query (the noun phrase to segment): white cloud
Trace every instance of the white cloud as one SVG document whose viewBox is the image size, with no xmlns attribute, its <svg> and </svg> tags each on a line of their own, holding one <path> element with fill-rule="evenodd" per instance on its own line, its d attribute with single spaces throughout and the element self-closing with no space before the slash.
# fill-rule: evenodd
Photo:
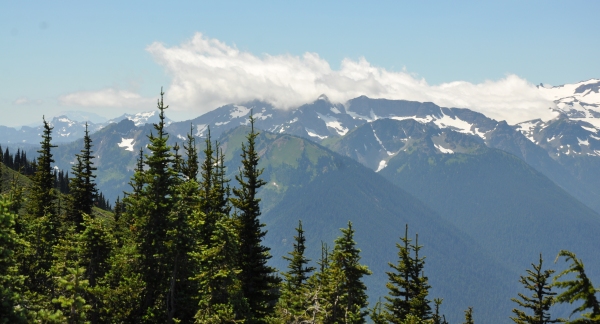
<svg viewBox="0 0 600 324">
<path fill-rule="evenodd" d="M 43 103 L 43 101 L 39 99 L 35 100 L 32 100 L 26 97 L 20 97 L 13 102 L 14 105 L 39 105 Z"/>
<path fill-rule="evenodd" d="M 534 85 L 515 75 L 508 75 L 500 80 L 483 82 L 478 84 L 459 81 L 430 86 L 424 79 L 416 77 L 405 71 L 391 71 L 373 66 L 364 58 L 357 60 L 344 59 L 339 70 L 333 70 L 327 62 L 315 53 L 306 53 L 302 56 L 284 55 L 267 55 L 257 56 L 197 33 L 188 41 L 178 46 L 168 47 L 156 41 L 146 49 L 173 79 L 167 91 L 166 99 L 175 110 L 192 111 L 196 114 L 204 113 L 224 104 L 242 102 L 257 99 L 266 101 L 280 108 L 294 107 L 314 100 L 321 94 L 326 94 L 332 101 L 343 102 L 361 95 L 378 98 L 430 101 L 442 106 L 468 108 L 481 112 L 493 118 L 514 123 L 535 118 L 549 119 L 555 116 L 547 108 L 555 106 L 553 102 L 545 98 Z"/>
<path fill-rule="evenodd" d="M 146 106 L 147 107 L 152 107 L 152 103 L 154 103 L 156 99 L 152 98 L 145 98 L 138 94 L 133 92 L 110 88 L 97 91 L 82 91 L 69 94 L 59 97 L 59 102 L 64 105 L 70 106 L 91 107 L 109 107 L 118 108 L 125 107 L 134 108 Z"/>
</svg>

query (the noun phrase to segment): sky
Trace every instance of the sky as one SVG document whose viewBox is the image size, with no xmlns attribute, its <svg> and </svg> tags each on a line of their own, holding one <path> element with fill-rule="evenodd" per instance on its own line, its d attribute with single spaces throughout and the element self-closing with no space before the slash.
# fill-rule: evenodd
<svg viewBox="0 0 600 324">
<path fill-rule="evenodd" d="M 67 111 L 82 111 L 112 118 L 123 114 L 154 110 L 162 86 L 165 92 L 165 102 L 170 105 L 167 116 L 175 121 L 193 118 L 225 104 L 261 99 L 285 110 L 312 101 L 322 94 L 341 103 L 358 96 L 426 101 L 449 107 L 464 107 L 483 112 L 493 118 L 517 121 L 547 114 L 550 103 L 535 90 L 538 84 L 562 85 L 600 77 L 600 26 L 597 15 L 600 10 L 600 1 L 381 1 L 370 3 L 363 1 L 180 1 L 176 3 L 147 1 L 6 1 L 0 13 L 0 124 L 14 127 L 38 123 Z"/>
</svg>

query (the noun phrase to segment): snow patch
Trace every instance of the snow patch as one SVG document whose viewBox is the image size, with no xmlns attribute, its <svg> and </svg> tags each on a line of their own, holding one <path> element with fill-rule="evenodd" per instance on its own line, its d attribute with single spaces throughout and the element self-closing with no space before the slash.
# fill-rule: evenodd
<svg viewBox="0 0 600 324">
<path fill-rule="evenodd" d="M 230 113 L 231 118 L 238 118 L 246 116 L 250 111 L 250 108 L 249 108 L 242 106 L 234 105 L 234 111 L 233 109 Z"/>
<path fill-rule="evenodd" d="M 311 129 L 305 128 L 305 131 L 306 129 L 308 135 L 312 137 L 316 137 L 320 139 L 324 139 L 328 137 L 326 136 L 322 136 L 317 134 Z"/>
<path fill-rule="evenodd" d="M 321 120 L 322 119 L 325 123 L 327 127 L 332 128 L 341 136 L 343 136 L 348 132 L 348 128 L 342 126 L 342 124 L 334 117 L 327 115 L 323 115 L 319 113 L 317 113 L 317 114 Z"/>
<path fill-rule="evenodd" d="M 387 167 L 387 162 L 385 160 L 381 160 L 379 164 L 378 169 L 374 172 L 378 172 L 380 171 L 386 167 Z"/>
<path fill-rule="evenodd" d="M 331 107 L 330 109 L 333 113 L 338 114 L 342 113 L 335 107 Z"/>
<path fill-rule="evenodd" d="M 474 126 L 473 125 L 457 117 L 451 117 L 442 113 L 443 114 L 442 118 L 435 119 L 433 122 L 440 128 L 450 128 L 461 133 L 471 134 L 478 135 L 470 129 Z"/>
<path fill-rule="evenodd" d="M 441 153 L 446 154 L 453 154 L 454 152 L 453 150 L 449 149 L 447 149 L 439 145 L 435 144 L 434 143 L 435 148 L 439 150 Z"/>
<path fill-rule="evenodd" d="M 194 135 L 197 137 L 203 137 L 203 133 L 205 132 L 208 127 L 208 125 L 204 124 L 200 124 L 202 125 L 197 125 L 197 133 Z"/>
<path fill-rule="evenodd" d="M 580 146 L 583 145 L 589 146 L 589 140 L 587 139 L 584 141 L 582 140 L 577 137 L 578 141 L 578 142 Z"/>
<path fill-rule="evenodd" d="M 118 143 L 118 147 L 123 147 L 128 151 L 132 151 L 132 153 L 134 149 L 133 147 L 134 143 L 135 143 L 133 138 L 129 139 L 123 138 L 122 139 L 121 143 Z"/>
<path fill-rule="evenodd" d="M 585 130 L 589 131 L 590 132 L 596 133 L 597 131 L 597 129 L 591 127 L 581 126 L 579 126 Z"/>
</svg>

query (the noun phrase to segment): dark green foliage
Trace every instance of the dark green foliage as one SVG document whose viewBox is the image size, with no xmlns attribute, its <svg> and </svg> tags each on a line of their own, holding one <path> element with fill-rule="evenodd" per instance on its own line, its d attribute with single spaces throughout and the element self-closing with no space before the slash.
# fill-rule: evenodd
<svg viewBox="0 0 600 324">
<path fill-rule="evenodd" d="M 60 229 L 61 221 L 57 212 L 57 194 L 54 188 L 55 177 L 52 171 L 52 158 L 51 149 L 56 146 L 51 144 L 52 127 L 44 119 L 44 131 L 37 161 L 36 171 L 32 178 L 32 183 L 28 193 L 27 216 L 20 225 L 24 233 L 24 238 L 31 244 L 18 256 L 21 258 L 20 271 L 26 278 L 25 283 L 29 291 L 33 294 L 33 298 L 45 299 L 37 304 L 41 305 L 49 303 L 52 297 L 52 281 L 50 275 L 50 269 L 53 262 L 53 247 L 57 244 L 61 234 Z"/>
<path fill-rule="evenodd" d="M 465 312 L 465 320 L 464 324 L 474 324 L 474 322 L 472 316 L 473 309 L 472 307 L 468 307 L 468 308 Z"/>
<path fill-rule="evenodd" d="M 50 215 L 54 213 L 54 205 L 56 198 L 54 190 L 55 177 L 52 170 L 53 157 L 51 151 L 51 149 L 57 146 L 51 144 L 52 136 L 52 127 L 44 120 L 44 131 L 42 137 L 41 148 L 38 152 L 39 154 L 36 165 L 36 171 L 32 179 L 33 183 L 30 191 L 29 200 L 28 213 L 32 216 L 38 218 L 48 214 Z"/>
<path fill-rule="evenodd" d="M 153 125 L 157 135 L 150 133 L 148 149 L 150 154 L 146 155 L 145 163 L 148 168 L 144 171 L 143 178 L 145 184 L 136 200 L 136 204 L 126 208 L 130 210 L 135 220 L 135 225 L 140 231 L 136 233 L 140 256 L 141 276 L 145 286 L 144 294 L 139 311 L 140 320 L 161 323 L 167 321 L 169 314 L 167 308 L 170 303 L 170 279 L 172 264 L 170 264 L 172 253 L 167 241 L 167 233 L 169 229 L 169 221 L 168 216 L 173 208 L 175 195 L 174 191 L 177 175 L 172 166 L 174 159 L 171 147 L 167 145 L 168 135 L 165 130 L 164 111 L 169 106 L 164 106 L 163 99 L 163 91 L 158 102 L 160 123 Z"/>
<path fill-rule="evenodd" d="M 548 311 L 554 302 L 554 297 L 557 292 L 552 292 L 550 283 L 548 282 L 550 277 L 554 272 L 553 270 L 542 270 L 542 263 L 543 265 L 542 255 L 540 254 L 539 264 L 532 264 L 533 270 L 529 269 L 527 271 L 528 276 L 521 276 L 519 281 L 528 290 L 532 292 L 531 298 L 519 292 L 520 299 L 514 298 L 510 299 L 521 307 L 532 311 L 534 315 L 529 315 L 523 310 L 514 308 L 513 312 L 516 316 L 511 318 L 515 323 L 522 324 L 540 324 L 562 322 L 562 319 L 552 319 Z"/>
<path fill-rule="evenodd" d="M 16 307 L 22 303 L 22 298 L 24 277 L 18 272 L 17 263 L 15 258 L 17 250 L 26 244 L 17 234 L 15 230 L 17 215 L 12 212 L 10 207 L 11 203 L 5 196 L 0 195 L 0 315 L 0 323 L 4 324 L 25 322 L 24 309 Z"/>
<path fill-rule="evenodd" d="M 240 278 L 243 294 L 249 305 L 251 314 L 248 323 L 263 323 L 268 316 L 272 314 L 277 297 L 276 287 L 278 280 L 275 269 L 267 265 L 270 249 L 261 243 L 266 233 L 262 228 L 266 225 L 260 223 L 259 217 L 261 213 L 259 205 L 260 199 L 256 197 L 258 189 L 267 183 L 259 177 L 264 170 L 258 168 L 259 156 L 255 149 L 255 142 L 258 134 L 254 129 L 254 119 L 250 117 L 251 130 L 247 137 L 247 143 L 242 145 L 242 165 L 240 174 L 235 177 L 241 187 L 233 189 L 234 196 L 231 200 L 233 205 L 236 209 L 238 226 L 238 233 L 240 244 L 239 258 Z"/>
<path fill-rule="evenodd" d="M 19 149 L 17 149 L 17 153 L 13 156 L 10 152 L 8 146 L 2 154 L 2 148 L 0 144 L 0 161 L 7 167 L 11 169 L 19 172 L 25 175 L 30 175 L 34 174 L 35 170 L 35 164 L 27 159 L 26 152 Z"/>
<path fill-rule="evenodd" d="M 385 305 L 387 320 L 393 323 L 400 323 L 406 319 L 409 314 L 420 320 L 426 320 L 431 318 L 431 308 L 427 299 L 429 287 L 428 278 L 423 276 L 424 262 L 424 257 L 419 257 L 419 252 L 422 246 L 418 245 L 418 234 L 416 237 L 415 244 L 411 244 L 411 240 L 408 237 L 408 225 L 406 225 L 404 237 L 401 237 L 401 244 L 396 244 L 398 250 L 398 264 L 388 264 L 393 270 L 393 272 L 387 272 L 389 281 L 386 285 L 389 291 L 389 296 L 385 297 L 387 301 Z"/>
<path fill-rule="evenodd" d="M 572 304 L 576 302 L 584 302 L 578 307 L 572 311 L 571 316 L 579 312 L 583 312 L 587 310 L 588 312 L 581 314 L 583 316 L 568 323 L 596 323 L 600 322 L 600 305 L 596 296 L 598 289 L 594 288 L 593 284 L 585 272 L 583 262 L 577 258 L 575 254 L 569 251 L 561 250 L 556 258 L 565 257 L 567 262 L 572 261 L 570 267 L 557 275 L 553 280 L 553 287 L 567 289 L 555 297 L 557 303 L 567 303 Z M 575 275 L 575 279 L 569 279 L 561 281 L 558 279 L 570 274 Z"/>
<path fill-rule="evenodd" d="M 186 157 L 186 159 L 182 166 L 182 173 L 188 180 L 197 180 L 198 172 L 198 164 L 199 166 L 198 158 L 198 154 L 195 141 L 195 138 L 193 134 L 193 126 L 194 125 L 190 124 L 190 133 L 187 134 L 187 143 L 183 145 Z"/>
<path fill-rule="evenodd" d="M 282 257 L 288 261 L 288 271 L 283 273 L 284 279 L 281 290 L 281 295 L 278 304 L 278 313 L 282 316 L 293 322 L 299 322 L 307 318 L 307 311 L 309 304 L 309 298 L 306 296 L 310 294 L 307 282 L 309 275 L 315 268 L 307 265 L 310 260 L 305 257 L 305 239 L 301 220 L 296 230 L 298 235 L 294 236 L 293 251 L 288 253 L 289 256 Z"/>
<path fill-rule="evenodd" d="M 92 217 L 92 209 L 95 204 L 98 192 L 95 181 L 96 176 L 93 172 L 98 169 L 93 166 L 92 143 L 86 123 L 84 142 L 84 146 L 80 153 L 76 155 L 77 163 L 72 167 L 73 177 L 69 186 L 71 196 L 69 212 L 69 220 L 79 228 L 81 229 L 81 225 L 83 221 L 83 215 L 86 214 Z M 104 203 L 104 198 L 101 199 Z"/>
<path fill-rule="evenodd" d="M 330 323 L 344 322 L 345 323 L 365 323 L 365 317 L 368 313 L 367 306 L 368 305 L 366 291 L 367 287 L 363 282 L 362 277 L 372 274 L 367 266 L 360 264 L 360 251 L 356 246 L 354 239 L 354 230 L 351 222 L 348 222 L 348 228 L 341 228 L 342 235 L 335 240 L 335 245 L 331 257 L 331 263 L 327 270 L 330 283 L 332 285 L 331 294 L 328 298 L 332 306 L 331 315 L 325 322 Z"/>
<path fill-rule="evenodd" d="M 442 303 L 443 299 L 439 298 L 435 298 L 437 299 L 434 299 L 435 309 L 434 313 L 432 317 L 432 324 L 448 324 L 448 323 L 445 318 L 445 315 L 441 315 L 439 309 Z"/>
</svg>

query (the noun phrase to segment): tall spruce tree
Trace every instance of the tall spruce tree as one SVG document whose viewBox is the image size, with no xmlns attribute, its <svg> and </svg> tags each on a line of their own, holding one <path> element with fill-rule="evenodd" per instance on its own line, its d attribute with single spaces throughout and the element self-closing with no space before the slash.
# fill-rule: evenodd
<svg viewBox="0 0 600 324">
<path fill-rule="evenodd" d="M 386 285 L 389 291 L 386 297 L 387 303 L 385 304 L 387 321 L 394 323 L 400 323 L 406 319 L 409 314 L 421 320 L 426 320 L 431 318 L 431 308 L 427 299 L 429 287 L 428 278 L 423 275 L 424 263 L 424 258 L 419 256 L 419 252 L 422 247 L 418 243 L 418 234 L 416 238 L 415 244 L 411 244 L 412 240 L 408 239 L 408 225 L 405 226 L 405 235 L 401 239 L 402 244 L 396 244 L 398 251 L 398 264 L 389 263 L 389 266 L 395 271 L 387 272 L 389 281 Z"/>
<path fill-rule="evenodd" d="M 25 285 L 34 298 L 39 298 L 37 303 L 39 307 L 49 307 L 53 294 L 53 286 L 50 271 L 53 261 L 53 248 L 59 241 L 61 223 L 56 208 L 57 194 L 54 188 L 55 177 L 52 170 L 53 159 L 51 149 L 57 146 L 51 144 L 53 127 L 44 119 L 42 139 L 35 173 L 32 178 L 32 184 L 29 190 L 26 219 L 23 224 L 24 237 L 30 244 L 20 256 L 20 271 L 26 278 Z"/>
<path fill-rule="evenodd" d="M 366 308 L 368 304 L 366 290 L 367 288 L 361 278 L 372 273 L 367 266 L 360 264 L 360 251 L 356 246 L 354 239 L 354 230 L 351 222 L 348 222 L 348 228 L 341 228 L 342 235 L 335 240 L 335 245 L 331 257 L 331 263 L 328 270 L 329 274 L 328 279 L 333 286 L 330 290 L 331 294 L 329 297 L 332 307 L 331 316 L 325 323 L 365 323 L 365 316 L 369 313 Z"/>
<path fill-rule="evenodd" d="M 305 239 L 301 221 L 296 229 L 297 233 L 294 237 L 293 250 L 283 257 L 288 263 L 288 271 L 283 273 L 284 278 L 284 282 L 281 289 L 281 296 L 278 303 L 278 309 L 279 317 L 284 318 L 286 323 L 299 323 L 309 319 L 309 313 L 307 312 L 310 300 L 307 282 L 309 275 L 315 268 L 308 265 L 309 259 L 305 257 Z"/>
<path fill-rule="evenodd" d="M 4 195 L 0 195 L 0 315 L 0 323 L 4 324 L 13 323 L 25 323 L 25 310 L 22 306 L 22 299 L 24 276 L 18 272 L 17 264 L 15 259 L 16 251 L 22 248 L 27 243 L 19 237 L 15 230 L 17 215 L 12 212 L 10 207 L 11 203 Z"/>
<path fill-rule="evenodd" d="M 54 188 L 55 177 L 53 173 L 52 164 L 54 162 L 51 149 L 58 146 L 51 144 L 53 127 L 43 118 L 43 132 L 42 136 L 41 147 L 38 151 L 39 154 L 36 165 L 36 171 L 32 179 L 33 181 L 29 196 L 28 214 L 35 218 L 39 218 L 45 215 L 54 213 L 56 194 Z"/>
<path fill-rule="evenodd" d="M 190 124 L 190 133 L 187 134 L 187 142 L 183 145 L 186 157 L 185 161 L 182 168 L 182 172 L 184 176 L 188 181 L 193 180 L 197 180 L 198 172 L 198 167 L 199 163 L 198 158 L 198 154 L 196 146 L 195 138 L 193 134 L 193 126 L 194 125 Z"/>
<path fill-rule="evenodd" d="M 177 175 L 172 165 L 174 160 L 170 145 L 167 145 L 168 135 L 165 129 L 165 110 L 169 107 L 164 105 L 163 97 L 164 93 L 161 88 L 161 96 L 157 104 L 159 111 L 159 122 L 153 125 L 157 135 L 150 133 L 148 148 L 150 154 L 146 155 L 147 170 L 144 171 L 144 179 L 145 185 L 142 189 L 135 207 L 132 212 L 139 229 L 137 235 L 140 252 L 141 274 L 145 287 L 139 315 L 141 321 L 160 323 L 167 322 L 169 312 L 168 308 L 171 303 L 169 298 L 172 252 L 171 248 L 167 244 L 167 234 L 170 225 L 168 216 L 171 212 L 174 204 L 174 190 L 177 180 Z"/>
<path fill-rule="evenodd" d="M 70 182 L 69 188 L 71 196 L 69 212 L 70 220 L 76 225 L 79 230 L 82 230 L 83 214 L 86 214 L 93 218 L 92 209 L 96 200 L 98 191 L 94 180 L 96 176 L 93 172 L 98 169 L 93 166 L 92 145 L 92 141 L 88 129 L 88 123 L 85 124 L 84 146 L 80 154 L 76 154 L 77 162 L 72 168 L 73 174 L 73 178 Z"/>
<path fill-rule="evenodd" d="M 242 143 L 242 167 L 236 179 L 241 187 L 233 189 L 234 197 L 230 198 L 237 212 L 238 234 L 240 242 L 239 261 L 240 272 L 239 276 L 242 286 L 243 293 L 249 304 L 251 314 L 248 323 L 265 323 L 266 319 L 273 314 L 274 305 L 278 297 L 276 286 L 279 282 L 275 269 L 267 265 L 267 261 L 271 258 L 268 247 L 261 244 L 266 232 L 262 229 L 265 225 L 260 223 L 259 217 L 261 213 L 259 205 L 260 200 L 257 196 L 257 192 L 266 182 L 259 177 L 264 170 L 258 168 L 259 157 L 255 147 L 258 134 L 254 128 L 254 118 L 250 115 L 250 132 L 247 136 L 247 143 Z"/>
<path fill-rule="evenodd" d="M 567 289 L 555 297 L 556 302 L 561 303 L 567 302 L 571 304 L 582 300 L 583 304 L 573 310 L 570 316 L 580 312 L 590 311 L 581 314 L 582 318 L 578 318 L 568 323 L 600 323 L 600 304 L 596 296 L 597 289 L 593 286 L 591 281 L 585 272 L 584 265 L 582 261 L 576 257 L 574 253 L 562 249 L 557 256 L 556 260 L 563 256 L 567 261 L 572 262 L 569 268 L 563 271 L 553 278 L 553 282 L 552 286 L 560 288 Z M 575 275 L 575 279 L 559 280 L 564 276 L 571 275 Z"/>
<path fill-rule="evenodd" d="M 474 324 L 473 317 L 472 318 L 473 308 L 469 306 L 467 310 L 465 310 L 465 320 L 464 324 Z"/>
<path fill-rule="evenodd" d="M 515 323 L 522 324 L 541 324 L 562 322 L 564 320 L 558 319 L 551 319 L 549 312 L 550 307 L 553 305 L 556 292 L 552 292 L 549 280 L 555 270 L 542 270 L 543 263 L 542 256 L 540 253 L 539 264 L 532 264 L 533 269 L 526 269 L 528 276 L 521 276 L 519 280 L 527 290 L 533 292 L 531 297 L 518 293 L 520 299 L 514 298 L 510 299 L 523 308 L 528 309 L 533 312 L 533 315 L 529 315 L 523 310 L 515 308 L 513 312 L 516 316 L 511 318 Z"/>
</svg>

